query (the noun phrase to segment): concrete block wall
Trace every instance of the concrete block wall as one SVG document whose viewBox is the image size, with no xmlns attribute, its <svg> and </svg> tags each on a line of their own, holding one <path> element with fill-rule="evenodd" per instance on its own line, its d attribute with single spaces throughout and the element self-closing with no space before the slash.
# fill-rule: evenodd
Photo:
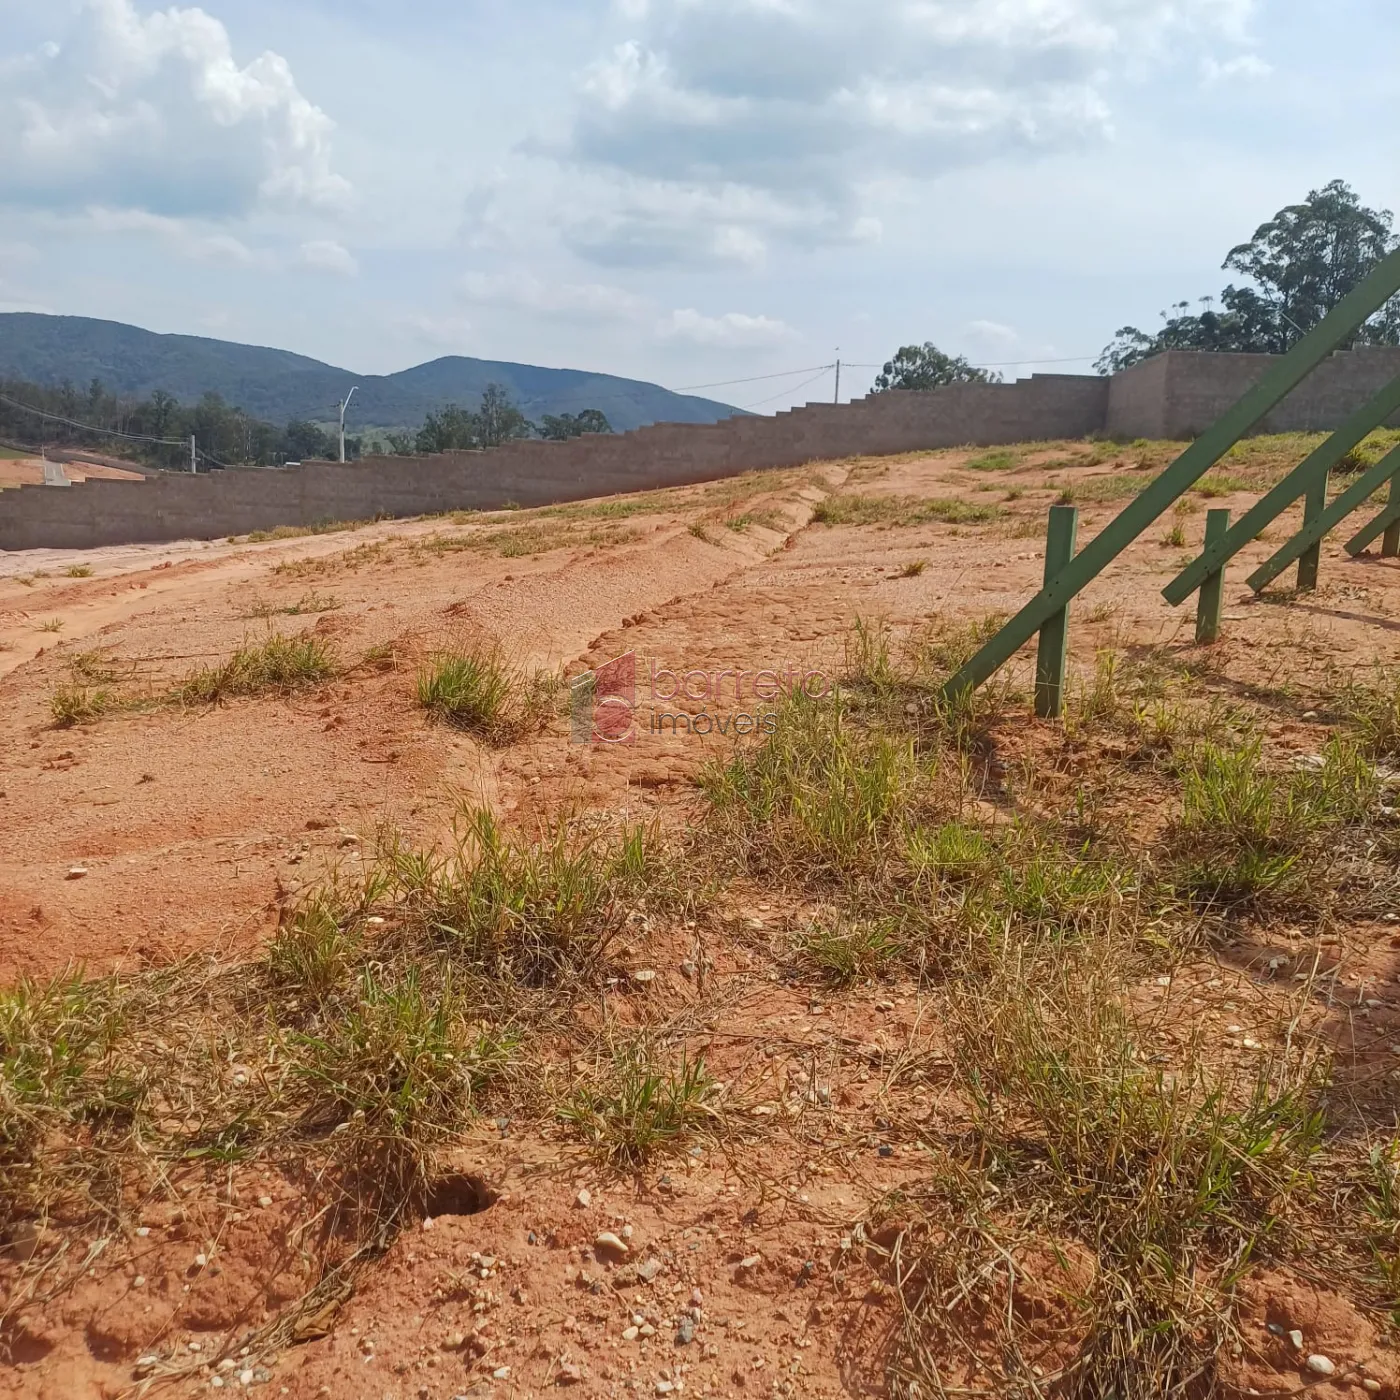
<svg viewBox="0 0 1400 1400">
<path fill-rule="evenodd" d="M 658 424 L 621 435 L 590 437 L 563 443 L 523 440 L 489 452 L 374 458 L 347 465 L 314 462 L 286 470 L 232 469 L 200 477 L 167 473 L 142 482 L 94 481 L 60 490 L 28 486 L 0 493 L 0 549 L 89 548 L 107 544 L 217 538 L 285 525 L 304 526 L 328 521 L 410 516 L 458 509 L 538 506 L 636 490 L 690 484 L 762 469 L 851 456 L 1087 435 L 1103 426 L 1110 387 L 1104 378 L 1047 374 L 1012 384 L 956 386 L 929 393 L 889 393 L 842 405 L 813 405 L 764 418 L 735 418 L 711 425 Z"/>
<path fill-rule="evenodd" d="M 766 417 L 740 417 L 709 425 L 656 424 L 636 431 L 558 443 L 523 440 L 489 452 L 373 458 L 345 466 L 314 462 L 286 470 L 233 469 L 206 476 L 161 474 L 142 482 L 91 481 L 61 490 L 33 485 L 0 492 L 0 549 L 89 548 L 108 544 L 218 538 L 289 525 L 558 503 L 629 491 L 697 483 L 750 471 L 854 456 L 1080 437 L 1102 432 L 1124 437 L 1182 438 L 1196 435 L 1228 409 L 1264 373 L 1272 357 L 1170 352 L 1114 376 L 1040 375 L 1010 384 L 953 386 L 928 393 L 886 393 L 842 405 L 812 405 Z M 1328 360 L 1266 419 L 1259 431 L 1319 430 L 1333 427 L 1400 372 L 1400 347 L 1347 351 Z"/>
<path fill-rule="evenodd" d="M 1226 354 L 1174 351 L 1161 354 L 1111 377 L 1106 428 L 1114 436 L 1181 439 L 1200 435 L 1259 380 L 1276 358 L 1270 355 Z M 1255 430 L 1260 433 L 1327 431 L 1335 427 L 1400 374 L 1400 347 L 1365 347 L 1337 353 L 1317 367 Z M 1400 426 L 1400 415 L 1390 425 Z"/>
</svg>

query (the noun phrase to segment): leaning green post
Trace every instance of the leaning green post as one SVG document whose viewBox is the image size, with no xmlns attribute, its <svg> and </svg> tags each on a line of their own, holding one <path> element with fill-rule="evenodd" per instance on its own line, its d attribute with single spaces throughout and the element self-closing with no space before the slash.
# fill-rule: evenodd
<svg viewBox="0 0 1400 1400">
<path fill-rule="evenodd" d="M 1207 576 L 1199 591 L 1196 632 L 1196 644 L 1213 644 L 1219 636 L 1223 600 L 1224 566 Z M 1205 545 L 1209 547 L 1225 535 L 1229 530 L 1230 511 L 1226 509 L 1210 509 L 1207 514 Z"/>
<path fill-rule="evenodd" d="M 1207 549 L 1161 591 L 1173 607 L 1181 604 L 1203 584 L 1204 578 L 1257 538 L 1261 531 L 1307 489 L 1317 475 L 1325 477 L 1347 453 L 1358 446 L 1374 430 L 1400 412 L 1400 376 L 1396 377 L 1372 399 L 1351 414 L 1338 430 L 1320 444 L 1307 458 L 1244 513 L 1223 539 Z"/>
<path fill-rule="evenodd" d="M 1319 541 L 1309 547 L 1299 558 L 1296 585 L 1298 592 L 1316 590 L 1320 563 L 1321 542 Z M 1305 527 L 1312 524 L 1326 508 L 1327 474 L 1323 472 L 1310 485 L 1305 495 L 1303 522 Z"/>
<path fill-rule="evenodd" d="M 1386 257 L 1284 356 L 1270 366 L 1251 389 L 1095 536 L 1061 573 L 1015 614 L 942 688 L 949 700 L 978 687 L 1038 632 L 1042 626 L 1109 565 L 1244 435 L 1284 399 L 1321 361 L 1343 346 L 1363 323 L 1400 290 L 1400 251 L 1399 247 Z"/>
<path fill-rule="evenodd" d="M 1354 557 L 1362 554 L 1377 537 L 1383 537 L 1382 548 L 1382 558 L 1386 551 L 1386 541 L 1400 523 L 1400 466 L 1395 475 L 1390 476 L 1387 505 L 1345 544 L 1346 552 Z"/>
<path fill-rule="evenodd" d="M 1035 696 L 1035 714 L 1042 718 L 1058 718 L 1063 714 L 1068 648 L 1068 602 L 1064 607 L 1046 620 L 1039 633 Z M 1050 507 L 1043 582 L 1048 586 L 1073 559 L 1077 532 L 1078 509 L 1070 504 Z"/>
<path fill-rule="evenodd" d="M 1400 557 L 1400 518 L 1396 518 L 1387 528 L 1383 538 L 1382 557 Z M 1388 500 L 1392 509 L 1400 513 L 1400 475 L 1391 478 Z"/>
<path fill-rule="evenodd" d="M 1400 446 L 1393 449 L 1342 491 L 1311 524 L 1307 524 L 1247 579 L 1249 587 L 1259 593 L 1313 544 L 1320 541 L 1333 527 L 1363 504 L 1400 470 Z M 1353 552 L 1364 548 L 1367 541 L 1364 531 L 1346 545 Z"/>
</svg>

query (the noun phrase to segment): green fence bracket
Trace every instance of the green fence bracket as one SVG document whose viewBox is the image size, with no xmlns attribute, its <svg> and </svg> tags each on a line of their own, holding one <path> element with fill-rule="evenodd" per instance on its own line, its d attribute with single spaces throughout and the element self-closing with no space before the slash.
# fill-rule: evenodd
<svg viewBox="0 0 1400 1400">
<path fill-rule="evenodd" d="M 1213 644 L 1219 637 L 1223 598 L 1224 565 L 1220 569 L 1207 576 L 1199 591 L 1196 630 L 1196 644 Z M 1205 542 L 1207 548 L 1222 538 L 1229 530 L 1230 511 L 1226 509 L 1210 509 L 1207 514 Z"/>
<path fill-rule="evenodd" d="M 1299 591 L 1316 590 L 1320 564 L 1321 545 L 1320 540 L 1307 548 L 1299 559 L 1296 586 Z M 1327 477 L 1323 475 L 1315 479 L 1310 485 L 1304 499 L 1303 527 L 1307 528 L 1324 512 L 1327 502 Z"/>
<path fill-rule="evenodd" d="M 1344 345 L 1366 320 L 1400 289 L 1400 248 L 1387 255 L 1327 316 L 1278 360 L 1244 396 L 1152 482 L 943 686 L 945 698 L 954 698 L 981 685 L 1114 560 L 1268 412 L 1302 382 L 1315 366 Z"/>
<path fill-rule="evenodd" d="M 1345 455 L 1400 410 L 1400 377 L 1396 378 L 1369 402 L 1347 418 L 1341 427 L 1243 515 L 1222 540 L 1210 546 L 1163 590 L 1163 595 L 1174 607 L 1181 604 L 1203 584 L 1205 578 L 1251 542 L 1319 477 L 1324 478 Z"/>
<path fill-rule="evenodd" d="M 1319 541 L 1339 522 L 1354 511 L 1400 470 L 1400 446 L 1391 451 L 1340 494 L 1313 522 L 1302 529 L 1247 579 L 1248 584 L 1256 593 L 1261 591 L 1315 542 Z"/>
<path fill-rule="evenodd" d="M 1394 557 L 1400 550 L 1400 473 L 1391 477 L 1387 506 L 1345 545 L 1347 552 L 1354 556 L 1361 554 L 1377 536 L 1383 534 L 1382 557 Z"/>
<path fill-rule="evenodd" d="M 1058 718 L 1063 714 L 1068 651 L 1068 603 L 1046 620 L 1040 630 L 1036 672 L 1035 713 L 1039 718 Z M 1050 507 L 1045 557 L 1044 580 L 1048 586 L 1073 559 L 1077 533 L 1078 510 L 1075 506 L 1058 505 Z"/>
</svg>

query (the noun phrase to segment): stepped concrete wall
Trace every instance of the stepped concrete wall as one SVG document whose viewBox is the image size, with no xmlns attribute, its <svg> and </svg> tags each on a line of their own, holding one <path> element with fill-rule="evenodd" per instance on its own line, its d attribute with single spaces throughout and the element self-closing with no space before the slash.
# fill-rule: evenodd
<svg viewBox="0 0 1400 1400">
<path fill-rule="evenodd" d="M 1260 379 L 1277 357 L 1268 355 L 1226 354 L 1174 351 L 1154 357 L 1111 377 L 1106 431 L 1113 436 L 1160 438 L 1191 438 L 1203 432 Z M 1264 419 L 1257 433 L 1308 432 L 1332 430 L 1400 373 L 1400 347 L 1365 347 L 1335 354 L 1321 364 Z M 1400 426 L 1400 415 L 1390 425 Z"/>
<path fill-rule="evenodd" d="M 87 482 L 61 490 L 28 486 L 0 493 L 0 549 L 89 548 L 107 544 L 217 538 L 285 525 L 428 514 L 457 509 L 544 505 L 624 492 L 701 482 L 751 471 L 864 454 L 884 454 L 967 444 L 994 445 L 1039 438 L 1081 437 L 1102 427 L 1107 409 L 1108 380 L 1084 376 L 1047 375 L 1004 385 L 961 385 L 930 393 L 889 393 L 842 405 L 814 405 L 765 418 L 739 417 L 711 425 L 660 424 L 627 433 L 562 442 L 521 441 L 494 450 L 415 457 L 378 457 L 351 464 L 310 463 L 284 470 L 232 469 L 200 476 L 163 474 L 142 482 Z"/>
<path fill-rule="evenodd" d="M 109 544 L 219 538 L 282 526 L 308 526 L 330 521 L 412 516 L 458 509 L 538 506 L 619 493 L 713 480 L 750 471 L 854 456 L 1080 437 L 1102 432 L 1130 438 L 1190 437 L 1202 431 L 1264 373 L 1272 357 L 1170 352 L 1109 378 L 1083 375 L 1040 375 L 1010 384 L 954 386 L 926 393 L 889 392 L 842 405 L 813 405 L 767 417 L 739 417 L 708 425 L 659 424 L 631 432 L 558 443 L 524 440 L 487 452 L 373 458 L 347 465 L 314 462 L 283 470 L 235 469 L 199 476 L 158 474 L 145 481 L 90 481 L 61 490 L 34 485 L 0 492 L 0 549 L 88 548 Z M 1333 356 L 1268 417 L 1261 432 L 1332 428 L 1400 371 L 1400 349 L 1368 348 Z"/>
</svg>

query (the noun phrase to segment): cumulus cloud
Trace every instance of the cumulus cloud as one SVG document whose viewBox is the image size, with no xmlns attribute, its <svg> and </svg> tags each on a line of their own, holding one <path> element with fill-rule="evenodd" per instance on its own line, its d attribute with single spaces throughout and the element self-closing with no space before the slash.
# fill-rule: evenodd
<svg viewBox="0 0 1400 1400">
<path fill-rule="evenodd" d="M 179 256 L 198 261 L 240 267 L 259 265 L 270 267 L 273 261 L 265 254 L 256 252 L 239 239 L 227 233 L 198 228 L 186 221 L 152 213 L 144 210 L 95 206 L 88 209 L 72 221 L 62 220 L 58 224 L 104 234 L 140 233 L 163 239 Z"/>
<path fill-rule="evenodd" d="M 1246 53 L 1223 62 L 1209 55 L 1203 59 L 1201 69 L 1204 80 L 1212 84 L 1240 79 L 1245 80 L 1264 79 L 1273 73 L 1272 65 L 1255 54 Z"/>
<path fill-rule="evenodd" d="M 459 290 L 465 299 L 475 304 L 504 307 L 534 312 L 553 317 L 582 319 L 587 321 L 610 320 L 628 321 L 636 319 L 648 310 L 648 302 L 618 287 L 601 284 L 546 283 L 531 273 L 519 269 L 495 274 L 469 273 L 461 279 Z"/>
<path fill-rule="evenodd" d="M 285 59 L 270 51 L 239 67 L 224 25 L 199 8 L 172 8 L 142 16 L 131 0 L 83 0 L 68 33 L 35 53 L 0 65 L 0 201 L 58 210 L 97 205 L 174 217 L 233 217 L 260 207 L 328 207 L 344 201 L 350 187 L 331 167 L 332 119 L 303 96 Z"/>
<path fill-rule="evenodd" d="M 584 71 L 571 130 L 555 153 L 573 167 L 601 173 L 616 182 L 622 208 L 570 232 L 574 248 L 602 262 L 723 260 L 736 245 L 754 262 L 772 241 L 839 242 L 871 237 L 860 192 L 876 179 L 925 179 L 970 163 L 1073 149 L 1111 136 L 1113 85 L 1187 54 L 1229 64 L 1248 55 L 1215 59 L 1245 44 L 1255 0 L 883 0 L 618 0 L 617 19 L 631 33 Z M 744 210 L 726 219 L 722 205 Z"/>
<path fill-rule="evenodd" d="M 692 308 L 674 310 L 657 328 L 658 334 L 666 339 L 680 340 L 707 347 L 731 348 L 748 348 L 772 345 L 796 338 L 797 332 L 782 321 L 763 316 L 732 312 L 716 317 L 707 316 Z"/>
<path fill-rule="evenodd" d="M 359 266 L 353 255 L 339 243 L 331 240 L 313 240 L 301 244 L 298 260 L 303 267 L 347 277 L 358 276 Z"/>
</svg>

